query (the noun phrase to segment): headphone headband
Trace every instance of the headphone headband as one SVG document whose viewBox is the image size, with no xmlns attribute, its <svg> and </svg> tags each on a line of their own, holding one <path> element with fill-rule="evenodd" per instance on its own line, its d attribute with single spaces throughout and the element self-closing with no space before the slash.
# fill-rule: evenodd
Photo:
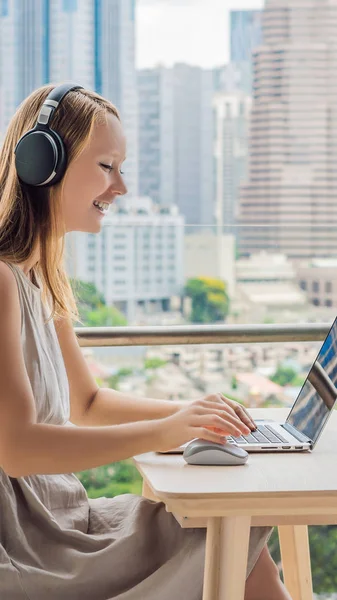
<svg viewBox="0 0 337 600">
<path fill-rule="evenodd" d="M 43 125 L 49 128 L 49 123 L 53 114 L 58 106 L 66 95 L 71 91 L 77 89 L 83 89 L 83 87 L 75 84 L 65 83 L 55 87 L 50 93 L 49 93 L 42 106 L 37 120 L 37 124 Z"/>
<path fill-rule="evenodd" d="M 18 142 L 14 150 L 15 156 L 15 164 L 18 176 L 21 182 L 33 186 L 46 187 L 57 184 L 63 176 L 65 172 L 67 164 L 67 154 L 65 145 L 60 135 L 50 127 L 50 121 L 55 111 L 65 96 L 71 91 L 77 89 L 83 89 L 83 86 L 71 83 L 64 83 L 55 87 L 48 95 L 44 101 L 40 110 L 35 127 L 23 135 Z"/>
</svg>

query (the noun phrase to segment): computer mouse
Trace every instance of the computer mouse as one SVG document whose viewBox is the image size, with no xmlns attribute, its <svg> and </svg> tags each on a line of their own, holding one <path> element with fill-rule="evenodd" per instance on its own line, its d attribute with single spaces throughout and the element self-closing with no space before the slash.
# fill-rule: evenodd
<svg viewBox="0 0 337 600">
<path fill-rule="evenodd" d="M 205 465 L 242 465 L 246 463 L 248 458 L 248 453 L 243 449 L 233 444 L 227 443 L 222 444 L 200 439 L 194 439 L 185 448 L 183 455 L 183 457 L 188 464 Z"/>
</svg>

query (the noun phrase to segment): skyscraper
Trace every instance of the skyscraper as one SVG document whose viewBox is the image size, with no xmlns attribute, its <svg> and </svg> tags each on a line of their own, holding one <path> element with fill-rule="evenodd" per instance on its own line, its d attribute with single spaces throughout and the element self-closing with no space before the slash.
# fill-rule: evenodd
<svg viewBox="0 0 337 600">
<path fill-rule="evenodd" d="M 33 90 L 49 80 L 49 0 L 1 0 L 0 5 L 0 104 L 2 108 L 0 112 L 0 141 L 11 117 L 22 100 Z"/>
<path fill-rule="evenodd" d="M 125 179 L 130 195 L 136 196 L 138 192 L 138 113 L 137 76 L 135 66 L 135 6 L 136 0 L 93 0 L 95 15 L 95 89 L 114 103 L 120 111 L 122 121 L 127 140 L 127 159 L 123 168 L 125 172 Z"/>
<path fill-rule="evenodd" d="M 261 249 L 276 249 L 292 257 L 330 256 L 337 253 L 337 178 L 336 174 L 337 152 L 337 118 L 335 77 L 337 61 L 337 0 L 267 0 L 264 15 L 264 45 L 254 53 L 254 86 L 250 136 L 250 162 L 247 182 L 242 187 L 240 197 L 240 221 L 242 225 L 240 240 L 240 252 L 246 254 Z"/>
<path fill-rule="evenodd" d="M 214 225 L 214 188 L 213 127 L 212 101 L 213 95 L 213 71 L 178 63 L 173 69 L 174 83 L 175 170 L 175 201 L 191 230 L 192 226 L 209 225 Z"/>
<path fill-rule="evenodd" d="M 92 0 L 49 0 L 49 15 L 50 19 L 49 36 L 49 76 L 47 82 L 74 81 L 90 89 L 94 89 L 95 81 L 94 57 L 95 30 L 93 25 L 94 21 L 94 9 Z"/>
<path fill-rule="evenodd" d="M 139 74 L 140 112 L 140 188 L 143 194 L 151 196 L 159 204 L 176 204 L 183 215 L 188 226 L 214 225 L 214 198 L 213 127 L 212 102 L 214 87 L 214 71 L 177 63 L 172 69 L 161 68 L 143 70 Z"/>
<path fill-rule="evenodd" d="M 262 11 L 258 10 L 234 10 L 230 12 L 230 58 L 231 62 L 251 61 L 252 51 L 260 45 L 262 41 L 262 30 L 261 21 Z"/>
<path fill-rule="evenodd" d="M 10 119 L 23 99 L 35 89 L 46 83 L 57 83 L 63 81 L 74 81 L 105 96 L 115 104 L 120 111 L 128 144 L 127 160 L 125 164 L 126 181 L 131 196 L 138 194 L 138 108 L 135 60 L 135 0 L 0 0 L 0 141 Z"/>
<path fill-rule="evenodd" d="M 251 95 L 252 91 L 252 51 L 262 43 L 262 26 L 261 21 L 262 15 L 262 11 L 256 10 L 239 10 L 230 12 L 230 63 L 223 68 L 222 76 L 223 82 L 222 91 L 230 92 L 234 90 L 228 88 L 228 83 L 230 84 L 234 73 L 236 81 L 236 91 L 239 90 Z"/>
<path fill-rule="evenodd" d="M 224 227 L 229 231 L 236 233 L 237 210 L 239 186 L 246 176 L 247 172 L 248 146 L 248 136 L 251 102 L 251 97 L 239 91 L 230 93 L 217 93 L 214 98 L 215 144 L 214 152 L 215 156 L 215 179 L 216 201 L 216 222 L 222 232 Z"/>
<path fill-rule="evenodd" d="M 173 70 L 162 67 L 154 69 L 139 70 L 138 77 L 139 107 L 139 187 L 141 196 L 150 196 L 156 204 L 171 205 L 175 203 L 175 165 L 174 142 L 175 137 L 174 118 L 174 99 Z"/>
</svg>

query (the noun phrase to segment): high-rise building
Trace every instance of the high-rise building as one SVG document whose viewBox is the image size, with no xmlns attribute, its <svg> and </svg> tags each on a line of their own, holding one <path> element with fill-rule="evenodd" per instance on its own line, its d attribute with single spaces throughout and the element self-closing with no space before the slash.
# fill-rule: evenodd
<svg viewBox="0 0 337 600">
<path fill-rule="evenodd" d="M 239 62 L 233 62 L 214 68 L 213 72 L 214 76 L 214 92 L 220 92 L 232 93 L 238 91 L 246 94 L 251 95 L 252 91 L 252 76 L 251 61 L 243 61 Z"/>
<path fill-rule="evenodd" d="M 0 0 L 0 141 L 4 134 L 10 119 L 23 99 L 35 89 L 46 83 L 57 83 L 63 81 L 73 81 L 96 91 L 111 100 L 119 109 L 127 140 L 127 159 L 124 167 L 125 179 L 130 195 L 138 195 L 138 108 L 135 60 L 135 0 Z"/>
<path fill-rule="evenodd" d="M 232 10 L 230 13 L 230 58 L 231 62 L 251 62 L 252 51 L 262 43 L 262 32 L 261 19 L 262 11 L 258 10 Z"/>
<path fill-rule="evenodd" d="M 0 103 L 2 107 L 0 114 L 0 142 L 3 136 L 9 121 L 20 102 L 36 88 L 49 81 L 49 29 L 50 23 L 49 12 L 50 0 L 0 0 Z"/>
<path fill-rule="evenodd" d="M 234 73 L 237 83 L 236 90 L 242 91 L 248 94 L 252 94 L 252 53 L 262 42 L 262 11 L 258 10 L 235 10 L 230 12 L 230 63 L 224 67 L 223 79 L 226 84 L 230 83 Z M 222 91 L 232 91 L 232 90 L 222 86 Z"/>
<path fill-rule="evenodd" d="M 337 119 L 335 74 L 337 63 L 337 0 L 319 2 L 312 0 L 267 0 L 264 15 L 264 44 L 254 53 L 254 85 L 250 135 L 250 155 L 248 180 L 241 188 L 240 199 L 240 221 L 243 225 L 240 236 L 240 250 L 243 255 L 262 249 L 274 249 L 294 258 L 318 256 L 330 256 L 337 253 L 337 177 L 336 173 L 337 151 Z"/>
<path fill-rule="evenodd" d="M 96 32 L 94 26 L 94 8 L 92 0 L 49 0 L 49 16 L 50 20 L 49 35 L 49 74 L 47 81 L 53 82 L 68 81 L 74 81 L 90 89 L 94 89 L 95 83 L 94 45 Z"/>
<path fill-rule="evenodd" d="M 223 230 L 224 226 L 226 232 L 230 231 L 236 233 L 239 187 L 247 175 L 248 155 L 248 136 L 251 105 L 251 97 L 241 92 L 215 94 L 213 104 L 214 108 L 215 138 L 214 150 L 215 160 L 215 170 L 216 224 Z"/>
<path fill-rule="evenodd" d="M 173 70 L 160 67 L 155 69 L 147 69 L 139 71 L 138 76 L 139 110 L 139 187 L 141 196 L 150 196 L 156 204 L 171 205 L 175 203 L 175 166 L 174 143 L 174 105 Z"/>
<path fill-rule="evenodd" d="M 147 69 L 139 72 L 140 126 L 139 132 L 140 152 L 140 188 L 143 194 L 149 195 L 159 204 L 176 204 L 183 215 L 188 226 L 212 225 L 214 220 L 213 133 L 212 102 L 214 87 L 214 75 L 213 71 L 178 63 L 172 68 Z"/>
<path fill-rule="evenodd" d="M 95 87 L 96 91 L 111 100 L 119 109 L 127 141 L 127 157 L 123 169 L 130 196 L 138 196 L 138 114 L 137 75 L 135 65 L 135 8 L 136 0 L 92 0 L 94 6 L 95 20 L 95 47 L 93 53 L 95 61 Z"/>
<path fill-rule="evenodd" d="M 213 171 L 214 167 L 213 158 L 213 116 L 212 109 L 213 87 L 213 71 L 178 63 L 173 69 L 174 83 L 175 172 L 175 201 L 191 230 L 193 226 L 210 225 L 214 224 L 214 182 Z"/>
<path fill-rule="evenodd" d="M 171 297 L 181 295 L 184 279 L 183 255 L 184 245 L 184 218 L 179 214 L 176 206 L 166 208 L 154 206 L 150 198 L 139 198 L 129 199 L 125 198 L 116 212 L 105 217 L 101 234 L 78 233 L 75 245 L 72 238 L 67 238 L 67 271 L 69 275 L 78 279 L 94 283 L 103 294 L 108 304 L 114 304 L 126 314 L 129 321 L 133 321 L 140 308 L 145 311 L 152 306 L 160 310 L 169 308 Z"/>
</svg>

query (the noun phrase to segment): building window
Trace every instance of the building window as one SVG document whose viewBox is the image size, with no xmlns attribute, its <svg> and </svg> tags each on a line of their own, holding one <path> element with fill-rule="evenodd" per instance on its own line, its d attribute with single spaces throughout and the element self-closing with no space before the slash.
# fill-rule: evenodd
<svg viewBox="0 0 337 600">
<path fill-rule="evenodd" d="M 319 282 L 315 281 L 313 281 L 312 284 L 312 291 L 315 292 L 319 292 Z"/>
<path fill-rule="evenodd" d="M 307 282 L 305 280 L 301 280 L 300 283 L 300 285 L 301 289 L 306 290 L 307 290 Z"/>
<path fill-rule="evenodd" d="M 325 284 L 325 289 L 326 293 L 331 293 L 332 291 L 332 283 L 331 281 L 327 281 Z"/>
<path fill-rule="evenodd" d="M 325 306 L 330 307 L 332 306 L 332 302 L 331 299 L 327 299 L 325 302 Z"/>
<path fill-rule="evenodd" d="M 313 305 L 318 306 L 320 305 L 320 300 L 317 298 L 313 298 L 312 303 L 313 301 Z"/>
</svg>

